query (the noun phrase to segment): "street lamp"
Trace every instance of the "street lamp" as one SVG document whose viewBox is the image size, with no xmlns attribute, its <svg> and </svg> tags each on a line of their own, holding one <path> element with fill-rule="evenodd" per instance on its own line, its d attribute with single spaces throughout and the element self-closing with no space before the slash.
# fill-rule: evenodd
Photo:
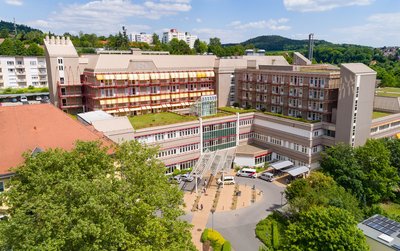
<svg viewBox="0 0 400 251">
<path fill-rule="evenodd" d="M 211 228 L 213 232 L 213 228 L 214 216 L 213 217 L 215 210 L 215 208 L 213 208 L 210 210 L 212 214 L 212 225 Z"/>
</svg>

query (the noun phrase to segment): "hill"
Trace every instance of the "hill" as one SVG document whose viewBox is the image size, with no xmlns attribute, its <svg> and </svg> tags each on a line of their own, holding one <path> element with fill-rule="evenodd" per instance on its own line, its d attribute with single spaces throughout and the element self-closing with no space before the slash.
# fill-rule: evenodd
<svg viewBox="0 0 400 251">
<path fill-rule="evenodd" d="M 4 29 L 8 30 L 8 32 L 13 33 L 14 29 L 14 25 L 12 22 L 8 22 L 6 21 L 0 20 L 0 31 Z M 42 33 L 42 31 L 30 27 L 25 25 L 17 24 L 17 32 L 21 32 L 21 31 L 25 33 L 32 31 L 37 31 L 41 33 Z"/>
<path fill-rule="evenodd" d="M 239 44 L 244 46 L 249 45 L 253 45 L 259 49 L 263 49 L 267 51 L 284 51 L 303 50 L 308 48 L 308 40 L 299 40 L 291 39 L 284 37 L 276 35 L 266 35 L 262 36 L 259 36 L 245 41 Z M 328 42 L 323 40 L 315 40 L 314 43 L 315 45 L 332 44 Z M 236 44 L 227 44 L 223 46 L 230 46 Z"/>
</svg>

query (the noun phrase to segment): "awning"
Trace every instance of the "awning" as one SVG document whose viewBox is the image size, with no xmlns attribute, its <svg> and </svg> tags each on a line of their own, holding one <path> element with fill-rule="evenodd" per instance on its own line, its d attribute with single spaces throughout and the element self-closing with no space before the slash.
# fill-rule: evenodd
<svg viewBox="0 0 400 251">
<path fill-rule="evenodd" d="M 299 167 L 294 167 L 284 171 L 288 173 L 292 176 L 295 177 L 301 174 L 303 174 L 309 172 L 309 168 L 305 166 L 301 166 Z"/>
<path fill-rule="evenodd" d="M 128 77 L 129 80 L 138 80 L 139 79 L 138 74 L 129 74 Z"/>
<path fill-rule="evenodd" d="M 103 80 L 104 79 L 103 75 L 96 75 L 96 79 L 99 80 Z"/>
<path fill-rule="evenodd" d="M 294 165 L 291 161 L 281 161 L 274 163 L 270 165 L 273 169 L 277 170 L 281 170 L 282 169 L 287 168 Z"/>
</svg>

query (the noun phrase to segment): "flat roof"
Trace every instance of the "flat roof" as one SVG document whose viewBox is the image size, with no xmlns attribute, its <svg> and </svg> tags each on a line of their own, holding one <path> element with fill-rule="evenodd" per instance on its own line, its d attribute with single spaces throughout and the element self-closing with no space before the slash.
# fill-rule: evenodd
<svg viewBox="0 0 400 251">
<path fill-rule="evenodd" d="M 276 170 L 280 170 L 294 165 L 291 161 L 281 161 L 273 163 L 269 166 Z"/>
<path fill-rule="evenodd" d="M 400 233 L 400 223 L 396 221 L 390 219 L 381 215 L 376 214 L 365 220 L 357 225 L 359 229 L 363 231 L 364 235 L 374 240 L 395 250 L 400 250 L 400 238 L 398 237 Z"/>
<path fill-rule="evenodd" d="M 111 146 L 112 142 L 108 140 L 100 133 L 90 129 L 72 118 L 57 108 L 50 104 L 31 104 L 33 105 L 13 106 L 8 106 L 0 107 L 0 136 L 1 140 L 0 149 L 0 175 L 11 173 L 10 168 L 18 166 L 24 162 L 22 155 L 25 152 L 32 152 L 34 149 L 39 148 L 44 150 L 58 148 L 69 150 L 73 149 L 74 145 L 77 140 L 88 141 L 93 141 L 100 140 L 106 146 Z"/>
<path fill-rule="evenodd" d="M 296 167 L 293 167 L 289 169 L 283 171 L 288 173 L 292 176 L 295 177 L 301 174 L 309 172 L 310 169 L 306 166 L 300 166 Z"/>
<path fill-rule="evenodd" d="M 244 144 L 246 145 L 241 145 L 237 146 L 236 150 L 236 154 L 241 154 L 256 155 L 266 153 L 268 153 L 268 149 L 264 147 L 256 146 L 258 145 L 254 145 Z"/>
<path fill-rule="evenodd" d="M 113 116 L 104 111 L 98 110 L 100 111 L 93 111 L 82 113 L 77 114 L 77 117 L 85 121 L 86 123 L 91 124 L 95 121 L 107 119 L 112 119 L 113 117 Z"/>
</svg>

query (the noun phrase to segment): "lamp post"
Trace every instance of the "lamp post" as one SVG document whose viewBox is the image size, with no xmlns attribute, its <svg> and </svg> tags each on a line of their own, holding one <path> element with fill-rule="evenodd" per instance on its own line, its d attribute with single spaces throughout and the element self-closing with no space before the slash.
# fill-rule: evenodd
<svg viewBox="0 0 400 251">
<path fill-rule="evenodd" d="M 213 230 L 214 226 L 213 228 L 214 216 L 213 217 L 215 210 L 213 207 L 210 211 L 211 211 L 212 215 L 212 224 L 211 228 L 213 232 Z"/>
</svg>

